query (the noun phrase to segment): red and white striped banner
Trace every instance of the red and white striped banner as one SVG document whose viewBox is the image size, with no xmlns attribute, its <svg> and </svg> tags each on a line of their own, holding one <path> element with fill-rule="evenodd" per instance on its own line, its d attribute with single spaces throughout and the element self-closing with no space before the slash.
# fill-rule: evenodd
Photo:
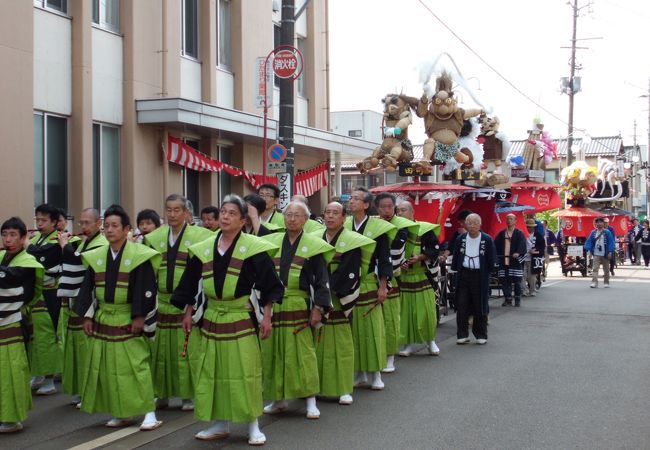
<svg viewBox="0 0 650 450">
<path fill-rule="evenodd" d="M 319 191 L 321 189 L 327 186 L 328 182 L 329 167 L 327 162 L 319 164 L 318 166 L 296 174 L 295 181 L 295 193 L 308 197 Z"/>
<path fill-rule="evenodd" d="M 265 177 L 261 174 L 249 172 L 207 157 L 179 139 L 169 136 L 168 140 L 167 157 L 168 161 L 172 162 L 189 169 L 201 172 L 219 172 L 222 170 L 228 174 L 234 176 L 242 176 L 251 184 L 254 189 L 258 189 L 260 185 L 267 183 L 278 184 L 278 179 L 274 176 L 269 176 Z M 295 175 L 294 189 L 295 193 L 309 197 L 323 188 L 327 186 L 329 169 L 329 165 L 325 162 L 315 167 L 299 173 Z"/>
</svg>

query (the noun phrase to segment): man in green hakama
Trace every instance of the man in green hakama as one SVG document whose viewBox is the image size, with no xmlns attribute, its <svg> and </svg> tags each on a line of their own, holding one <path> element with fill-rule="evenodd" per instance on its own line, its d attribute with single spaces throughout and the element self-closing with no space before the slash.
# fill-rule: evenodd
<svg viewBox="0 0 650 450">
<path fill-rule="evenodd" d="M 158 286 L 157 333 L 152 343 L 152 372 L 154 383 L 154 391 L 157 398 L 157 407 L 166 407 L 171 397 L 182 398 L 182 411 L 190 411 L 194 409 L 193 399 L 194 395 L 193 379 L 191 371 L 191 363 L 194 359 L 195 348 L 198 344 L 199 335 L 198 328 L 191 331 L 188 340 L 188 348 L 185 357 L 181 356 L 186 338 L 182 325 L 183 315 L 170 303 L 171 295 L 178 284 L 188 261 L 188 248 L 214 235 L 210 230 L 202 227 L 189 226 L 186 222 L 188 207 L 186 198 L 178 194 L 172 194 L 166 198 L 165 205 L 166 224 L 146 235 L 143 243 L 162 255 L 162 262 L 157 272 Z"/>
<path fill-rule="evenodd" d="M 279 229 L 283 230 L 285 225 L 282 213 L 277 210 L 280 194 L 280 189 L 275 184 L 265 183 L 258 188 L 258 195 L 266 201 L 266 209 L 260 216 L 261 224 L 271 224 L 276 230 Z"/>
<path fill-rule="evenodd" d="M 83 318 L 74 313 L 74 301 L 78 294 L 83 281 L 86 269 L 81 259 L 81 253 L 109 244 L 101 232 L 101 218 L 98 210 L 91 208 L 86 208 L 80 214 L 79 223 L 83 240 L 74 245 L 69 245 L 69 235 L 61 234 L 59 240 L 63 248 L 62 273 L 56 295 L 63 300 L 62 307 L 68 302 L 68 311 L 69 316 L 66 325 L 61 321 L 63 340 L 63 368 L 62 385 L 65 393 L 73 396 L 72 404 L 79 408 L 81 400 L 80 396 L 82 379 L 86 370 L 88 339 L 83 330 Z"/>
<path fill-rule="evenodd" d="M 333 306 L 320 328 L 315 331 L 316 351 L 319 372 L 320 388 L 319 395 L 327 397 L 339 397 L 339 403 L 343 405 L 353 404 L 352 396 L 354 372 L 354 347 L 349 316 L 359 295 L 361 274 L 367 273 L 367 266 L 362 261 L 369 261 L 376 245 L 374 241 L 343 227 L 346 219 L 345 209 L 339 202 L 333 202 L 327 205 L 324 215 L 326 231 L 322 233 L 317 232 L 326 242 L 335 247 L 335 253 L 328 266 L 332 302 Z M 362 253 L 367 256 L 363 258 Z"/>
<path fill-rule="evenodd" d="M 159 254 L 144 245 L 131 242 L 127 237 L 131 229 L 130 219 L 122 207 L 113 204 L 104 213 L 104 231 L 109 244 L 81 254 L 83 262 L 87 269 L 74 309 L 79 316 L 84 317 L 83 329 L 89 337 L 86 372 L 81 384 L 82 411 L 90 413 L 107 412 L 114 417 L 105 424 L 112 428 L 131 425 L 133 416 L 145 415 L 139 430 L 146 431 L 156 429 L 163 423 L 157 420 L 154 408 L 154 396 L 150 365 L 150 352 L 147 337 L 152 337 L 155 330 L 156 296 L 156 274 L 161 258 Z"/>
<path fill-rule="evenodd" d="M 24 250 L 27 237 L 27 228 L 21 219 L 14 217 L 3 223 L 1 229 L 3 250 L 0 250 L 0 433 L 9 433 L 22 430 L 22 423 L 27 417 L 28 412 L 32 405 L 32 397 L 30 389 L 30 374 L 25 347 L 23 307 L 39 296 L 42 288 L 43 266 L 31 255 Z"/>
<path fill-rule="evenodd" d="M 311 214 L 305 223 L 303 227 L 303 232 L 310 234 L 320 232 L 325 232 L 325 226 L 321 223 L 314 219 L 315 215 Z M 300 194 L 292 195 L 291 201 L 297 201 L 303 203 L 309 210 L 309 204 L 308 200 L 306 196 Z"/>
<path fill-rule="evenodd" d="M 271 336 L 272 303 L 282 301 L 284 289 L 276 273 L 268 252 L 275 250 L 275 246 L 265 240 L 241 232 L 246 220 L 247 206 L 239 196 L 229 195 L 223 201 L 219 216 L 219 231 L 217 235 L 191 247 L 187 267 L 171 299 L 173 305 L 184 310 L 183 326 L 187 333 L 191 329 L 193 318 L 200 321 L 200 336 L 196 366 L 195 399 L 195 418 L 205 421 L 215 421 L 212 426 L 196 435 L 196 439 L 209 440 L 228 437 L 230 422 L 249 424 L 249 445 L 263 445 L 267 437 L 260 431 L 257 418 L 262 414 L 263 405 L 262 390 L 262 363 L 257 327 L 262 340 Z M 257 319 L 254 312 L 257 306 L 250 301 L 253 287 L 258 291 L 259 306 L 264 312 L 263 318 Z"/>
<path fill-rule="evenodd" d="M 61 307 L 61 302 L 57 295 L 58 280 L 61 274 L 62 249 L 58 240 L 57 222 L 60 214 L 57 208 L 48 204 L 44 204 L 37 207 L 35 211 L 35 220 L 38 231 L 32 238 L 27 250 L 45 269 L 43 281 L 43 292 L 30 307 L 28 312 L 30 326 L 32 330 L 28 346 L 28 355 L 32 377 L 32 388 L 38 388 L 36 395 L 48 395 L 55 394 L 57 390 L 54 384 L 54 375 L 62 372 L 63 363 L 61 340 L 57 334 Z"/>
<path fill-rule="evenodd" d="M 439 245 L 437 235 L 440 226 L 425 222 L 417 222 L 419 226 L 416 238 L 412 243 L 412 253 L 410 258 L 403 263 L 400 282 L 402 305 L 402 314 L 400 340 L 402 347 L 399 353 L 400 356 L 411 356 L 413 343 L 425 343 L 429 354 L 435 356 L 439 355 L 440 351 L 435 341 L 437 326 L 436 305 L 435 293 L 429 277 L 429 265 L 434 264 L 438 257 L 439 251 Z M 398 204 L 397 211 L 400 216 L 410 220 L 414 220 L 414 210 L 410 202 L 406 201 Z"/>
<path fill-rule="evenodd" d="M 273 414 L 287 410 L 288 400 L 299 398 L 306 398 L 307 419 L 318 419 L 320 415 L 315 396 L 320 389 L 314 340 L 309 326 L 320 326 L 322 314 L 332 309 L 328 282 L 327 263 L 333 255 L 333 248 L 318 237 L 303 233 L 303 227 L 309 216 L 309 209 L 302 202 L 290 202 L 284 213 L 286 232 L 271 233 L 263 238 L 278 247 L 273 259 L 276 270 L 285 287 L 285 291 L 282 303 L 273 306 L 273 324 L 275 330 L 271 338 L 262 343 L 264 398 L 273 401 L 263 409 L 266 414 Z"/>
<path fill-rule="evenodd" d="M 375 205 L 381 218 L 389 222 L 396 228 L 395 232 L 389 234 L 390 242 L 390 253 L 393 272 L 393 276 L 386 301 L 383 306 L 386 331 L 387 355 L 387 363 L 382 372 L 391 373 L 395 371 L 394 358 L 399 349 L 401 305 L 400 284 L 400 274 L 402 265 L 411 255 L 414 241 L 417 235 L 418 225 L 412 221 L 396 215 L 396 197 L 389 193 L 379 193 L 375 199 Z"/>
<path fill-rule="evenodd" d="M 349 203 L 349 209 L 352 215 L 346 219 L 345 228 L 356 232 L 376 242 L 376 247 L 368 262 L 368 269 L 366 273 L 362 274 L 359 297 L 352 313 L 352 324 L 353 340 L 355 348 L 355 387 L 367 385 L 368 381 L 368 373 L 372 374 L 371 390 L 383 390 L 384 384 L 381 378 L 381 371 L 386 365 L 386 335 L 382 304 L 386 300 L 388 292 L 388 282 L 392 276 L 393 271 L 390 257 L 389 234 L 394 233 L 395 227 L 386 221 L 376 217 L 369 217 L 367 212 L 373 201 L 373 196 L 368 190 L 362 187 L 357 187 L 352 193 Z"/>
</svg>

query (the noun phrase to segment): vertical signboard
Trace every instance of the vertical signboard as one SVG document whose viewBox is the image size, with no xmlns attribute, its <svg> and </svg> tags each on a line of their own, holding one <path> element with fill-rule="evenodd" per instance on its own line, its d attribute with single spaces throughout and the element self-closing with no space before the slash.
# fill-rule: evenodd
<svg viewBox="0 0 650 450">
<path fill-rule="evenodd" d="M 279 205 L 280 210 L 284 211 L 290 201 L 290 197 L 292 177 L 291 173 L 279 173 L 278 176 L 278 186 L 280 190 Z"/>
<path fill-rule="evenodd" d="M 256 97 L 256 108 L 264 108 L 265 88 L 265 79 L 266 81 L 266 96 L 267 106 L 272 106 L 273 100 L 273 69 L 270 62 L 266 64 L 266 72 L 264 69 L 266 58 L 262 57 L 256 58 L 256 73 L 257 75 L 255 79 L 256 83 L 255 89 Z"/>
</svg>

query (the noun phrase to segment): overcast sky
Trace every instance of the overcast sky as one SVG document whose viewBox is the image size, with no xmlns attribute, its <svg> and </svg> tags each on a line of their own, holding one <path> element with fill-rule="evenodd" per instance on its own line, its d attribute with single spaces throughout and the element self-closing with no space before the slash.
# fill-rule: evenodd
<svg viewBox="0 0 650 450">
<path fill-rule="evenodd" d="M 423 1 L 475 51 L 511 83 L 562 120 L 557 120 L 524 98 L 481 61 L 433 17 L 418 0 L 329 0 L 331 111 L 367 109 L 381 111 L 381 97 L 390 92 L 399 91 L 420 97 L 423 85 L 418 81 L 417 65 L 443 52 L 451 54 L 465 78 L 478 78 L 469 82 L 483 103 L 492 107 L 501 120 L 501 128 L 512 140 L 525 138 L 534 118 L 539 116 L 553 137 L 567 137 L 568 96 L 559 93 L 560 78 L 569 76 L 570 49 L 560 48 L 571 46 L 572 11 L 566 0 L 507 0 L 481 1 L 477 0 Z M 622 135 L 625 145 L 633 144 L 633 123 L 636 118 L 638 140 L 646 145 L 648 137 L 648 99 L 638 97 L 648 93 L 650 30 L 650 0 L 596 0 L 582 10 L 578 23 L 578 39 L 598 37 L 603 39 L 578 41 L 578 46 L 590 48 L 578 51 L 578 62 L 583 68 L 576 74 L 582 77 L 582 92 L 575 95 L 574 127 L 585 129 L 592 136 Z M 423 141 L 421 119 L 416 118 L 417 128 L 413 128 L 410 136 L 415 144 Z M 461 106 L 472 107 L 476 105 L 466 94 Z M 587 5 L 586 0 L 579 0 L 579 6 Z"/>
</svg>

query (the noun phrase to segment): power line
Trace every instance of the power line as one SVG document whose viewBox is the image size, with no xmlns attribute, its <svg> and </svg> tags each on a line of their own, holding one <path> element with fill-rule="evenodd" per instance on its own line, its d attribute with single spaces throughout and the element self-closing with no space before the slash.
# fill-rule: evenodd
<svg viewBox="0 0 650 450">
<path fill-rule="evenodd" d="M 439 17 L 437 16 L 423 0 L 418 0 L 427 11 L 446 29 L 462 44 L 483 63 L 499 77 L 518 93 L 530 102 L 563 124 L 568 126 L 568 123 L 544 107 L 529 96 L 516 86 L 480 55 L 468 44 L 451 28 Z"/>
</svg>

